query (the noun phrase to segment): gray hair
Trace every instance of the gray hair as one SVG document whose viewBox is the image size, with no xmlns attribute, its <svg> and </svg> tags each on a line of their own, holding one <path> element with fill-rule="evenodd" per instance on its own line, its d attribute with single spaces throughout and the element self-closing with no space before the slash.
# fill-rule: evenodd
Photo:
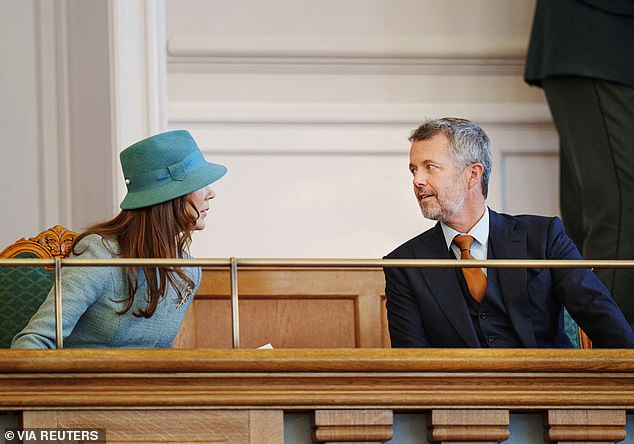
<svg viewBox="0 0 634 444">
<path fill-rule="evenodd" d="M 447 117 L 426 121 L 412 132 L 408 140 L 411 142 L 415 142 L 429 139 L 438 134 L 444 134 L 448 139 L 450 143 L 450 153 L 458 167 L 465 167 L 474 163 L 480 163 L 483 165 L 482 184 L 482 194 L 486 199 L 488 194 L 488 186 L 492 165 L 492 157 L 490 140 L 482 128 L 476 124 L 468 120 L 459 118 Z"/>
</svg>

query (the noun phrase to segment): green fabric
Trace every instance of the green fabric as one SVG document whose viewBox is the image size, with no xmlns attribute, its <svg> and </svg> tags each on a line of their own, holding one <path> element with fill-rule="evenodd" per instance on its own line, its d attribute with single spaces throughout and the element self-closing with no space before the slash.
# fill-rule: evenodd
<svg viewBox="0 0 634 444">
<path fill-rule="evenodd" d="M 42 267 L 0 267 L 0 348 L 9 348 L 13 337 L 24 328 L 45 299 L 54 283 L 54 271 L 46 270 Z M 21 253 L 15 258 L 36 258 L 37 256 L 31 253 Z"/>
<path fill-rule="evenodd" d="M 564 307 L 564 332 L 569 338 L 573 345 L 577 348 L 581 348 L 580 343 L 579 333 L 578 326 L 567 310 Z"/>
</svg>

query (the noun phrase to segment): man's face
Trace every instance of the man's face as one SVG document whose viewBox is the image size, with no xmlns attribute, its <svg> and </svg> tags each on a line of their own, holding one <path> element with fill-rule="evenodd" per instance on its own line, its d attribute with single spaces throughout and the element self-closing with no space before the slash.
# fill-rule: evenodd
<svg viewBox="0 0 634 444">
<path fill-rule="evenodd" d="M 448 223 L 458 215 L 463 208 L 467 186 L 465 174 L 465 168 L 459 168 L 450 154 L 449 140 L 444 134 L 438 134 L 429 139 L 413 142 L 410 151 L 410 163 L 409 167 L 413 177 L 414 192 L 425 219 L 426 218 Z"/>
</svg>

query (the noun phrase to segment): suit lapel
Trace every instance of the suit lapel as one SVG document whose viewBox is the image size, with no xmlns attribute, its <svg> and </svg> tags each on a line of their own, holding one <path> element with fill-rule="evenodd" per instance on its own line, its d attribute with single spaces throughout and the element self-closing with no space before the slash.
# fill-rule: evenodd
<svg viewBox="0 0 634 444">
<path fill-rule="evenodd" d="M 498 273 L 501 293 L 510 319 L 524 347 L 536 347 L 536 341 L 531 320 L 529 316 L 531 310 L 526 286 L 527 278 L 526 268 L 499 268 Z M 526 232 L 515 229 L 516 222 L 512 219 L 504 218 L 490 209 L 490 215 L 489 242 L 496 259 L 527 259 L 527 245 Z M 490 253 L 488 258 L 493 258 Z"/>
<path fill-rule="evenodd" d="M 419 268 L 431 291 L 432 296 L 436 301 L 444 313 L 448 321 L 463 339 L 468 347 L 479 347 L 480 345 L 472 325 L 462 290 L 455 274 L 455 268 Z M 440 224 L 437 224 L 422 241 L 424 245 L 415 249 L 416 259 L 454 259 L 447 248 Z"/>
</svg>

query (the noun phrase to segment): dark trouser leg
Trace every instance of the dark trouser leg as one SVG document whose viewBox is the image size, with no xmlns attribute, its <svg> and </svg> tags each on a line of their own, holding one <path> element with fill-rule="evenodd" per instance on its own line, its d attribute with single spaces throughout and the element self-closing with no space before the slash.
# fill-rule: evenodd
<svg viewBox="0 0 634 444">
<path fill-rule="evenodd" d="M 567 148 L 560 146 L 560 181 L 559 185 L 560 195 L 560 208 L 563 220 L 567 233 L 571 238 L 579 250 L 582 251 L 586 236 L 583 227 L 583 204 L 582 193 L 579 175 L 575 170 L 573 161 L 567 157 L 569 157 Z"/>
<path fill-rule="evenodd" d="M 609 82 L 579 77 L 557 77 L 544 80 L 544 87 L 550 108 L 561 139 L 562 160 L 579 184 L 581 199 L 575 202 L 573 187 L 561 195 L 561 204 L 564 223 L 573 236 L 578 236 L 579 216 L 575 216 L 574 206 L 578 204 L 584 237 L 581 247 L 584 257 L 588 259 L 634 259 L 634 88 Z M 596 269 L 596 273 L 606 285 L 632 325 L 634 325 L 634 270 Z"/>
</svg>

